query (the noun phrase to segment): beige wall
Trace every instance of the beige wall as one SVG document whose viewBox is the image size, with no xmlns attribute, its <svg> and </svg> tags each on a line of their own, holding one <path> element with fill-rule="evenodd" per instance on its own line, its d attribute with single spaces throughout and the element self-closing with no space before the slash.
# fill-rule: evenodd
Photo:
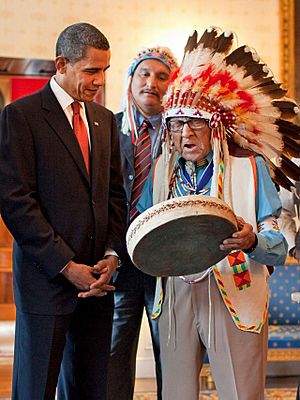
<svg viewBox="0 0 300 400">
<path fill-rule="evenodd" d="M 137 0 L 0 0 L 0 56 L 39 58 L 53 58 L 56 38 L 59 32 L 70 24 L 81 21 L 95 24 L 109 39 L 112 51 L 111 67 L 107 74 L 106 105 L 114 111 L 118 111 L 124 83 L 125 71 L 128 65 L 141 47 L 147 46 L 162 45 L 171 47 L 177 56 L 181 58 L 184 45 L 189 34 L 196 28 L 201 33 L 209 24 L 232 30 L 237 33 L 240 45 L 247 43 L 254 47 L 279 79 L 280 32 L 279 27 L 279 0 L 153 0 L 149 2 Z"/>
</svg>

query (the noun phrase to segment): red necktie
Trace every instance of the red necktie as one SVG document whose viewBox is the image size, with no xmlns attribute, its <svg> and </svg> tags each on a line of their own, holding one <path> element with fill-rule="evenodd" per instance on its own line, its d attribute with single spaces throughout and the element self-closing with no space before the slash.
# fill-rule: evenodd
<svg viewBox="0 0 300 400">
<path fill-rule="evenodd" d="M 131 200 L 130 220 L 133 220 L 139 213 L 136 207 L 137 204 L 143 189 L 144 184 L 148 176 L 150 170 L 151 164 L 151 141 L 150 136 L 148 130 L 150 123 L 145 120 L 139 129 L 138 134 L 138 140 L 136 146 L 134 165 L 135 167 L 135 176 L 133 184 Z"/>
<path fill-rule="evenodd" d="M 88 174 L 89 174 L 89 161 L 90 153 L 88 135 L 87 129 L 83 120 L 80 114 L 80 109 L 81 105 L 76 101 L 75 101 L 70 105 L 72 106 L 73 114 L 73 127 L 75 134 L 76 137 L 80 146 Z"/>
</svg>

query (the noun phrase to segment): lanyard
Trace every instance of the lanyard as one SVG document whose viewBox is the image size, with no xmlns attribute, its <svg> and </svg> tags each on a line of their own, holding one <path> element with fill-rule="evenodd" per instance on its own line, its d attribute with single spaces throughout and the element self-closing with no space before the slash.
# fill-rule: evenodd
<svg viewBox="0 0 300 400">
<path fill-rule="evenodd" d="M 192 179 L 190 175 L 187 171 L 185 164 L 183 167 L 183 172 L 184 176 L 189 183 L 195 188 L 196 192 L 197 193 L 198 193 L 207 185 L 213 174 L 213 160 L 211 160 L 209 164 L 206 167 L 204 171 L 196 185 L 195 186 L 197 178 L 196 171 L 194 172 L 195 178 L 195 182 L 192 182 Z"/>
</svg>

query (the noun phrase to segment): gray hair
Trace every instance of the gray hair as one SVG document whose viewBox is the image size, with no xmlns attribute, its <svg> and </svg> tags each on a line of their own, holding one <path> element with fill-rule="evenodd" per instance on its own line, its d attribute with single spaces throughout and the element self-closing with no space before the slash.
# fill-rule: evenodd
<svg viewBox="0 0 300 400">
<path fill-rule="evenodd" d="M 94 26 L 90 24 L 86 23 L 76 23 L 64 29 L 60 34 L 57 40 L 56 47 L 56 57 L 62 56 L 68 59 L 70 63 L 74 63 L 80 60 L 85 57 L 87 47 L 91 47 L 102 50 L 107 50 L 110 48 L 109 43 L 107 39 L 102 32 L 101 32 Z"/>
</svg>

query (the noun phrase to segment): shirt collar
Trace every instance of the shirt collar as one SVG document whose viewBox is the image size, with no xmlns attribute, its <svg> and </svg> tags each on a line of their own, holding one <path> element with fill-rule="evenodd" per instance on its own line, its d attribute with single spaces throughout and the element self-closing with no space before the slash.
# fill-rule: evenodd
<svg viewBox="0 0 300 400">
<path fill-rule="evenodd" d="M 50 86 L 59 103 L 64 111 L 74 102 L 74 99 L 57 83 L 55 79 L 55 76 L 52 76 L 50 82 Z M 83 108 L 84 110 L 84 102 L 79 102 Z"/>
<path fill-rule="evenodd" d="M 145 119 L 147 119 L 150 123 L 151 124 L 150 131 L 151 129 L 155 131 L 160 126 L 162 118 L 162 114 L 161 113 L 148 117 L 150 118 L 145 118 L 145 116 L 140 113 L 137 109 L 135 105 L 134 106 L 134 115 L 137 123 L 137 127 L 141 126 Z"/>
</svg>

